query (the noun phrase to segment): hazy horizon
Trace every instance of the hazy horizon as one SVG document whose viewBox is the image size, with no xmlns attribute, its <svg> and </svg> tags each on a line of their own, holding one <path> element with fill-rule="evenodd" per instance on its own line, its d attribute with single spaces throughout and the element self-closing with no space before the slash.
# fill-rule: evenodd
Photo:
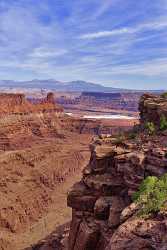
<svg viewBox="0 0 167 250">
<path fill-rule="evenodd" d="M 111 84 L 110 86 L 106 84 L 106 85 L 102 83 L 98 82 L 85 81 L 81 80 L 64 81 L 60 80 L 60 81 L 56 79 L 30 79 L 26 81 L 20 80 L 16 81 L 18 80 L 6 79 L 0 79 L 0 88 L 8 88 L 8 86 L 3 85 L 2 87 L 1 85 L 1 81 L 9 81 L 18 82 L 20 85 L 20 89 L 21 88 L 25 88 L 27 87 L 28 89 L 28 84 L 26 87 L 25 85 L 23 86 L 20 84 L 24 83 L 34 81 L 34 82 L 37 81 L 50 81 L 48 80 L 59 82 L 64 84 L 65 83 L 78 82 L 78 81 L 81 82 L 96 84 L 100 85 L 104 87 L 119 88 L 113 85 L 115 84 Z M 123 86 L 122 89 L 142 91 L 157 90 L 159 91 L 160 90 L 165 91 L 167 90 L 167 86 L 166 86 L 163 88 L 134 88 L 136 87 L 132 88 L 126 88 L 126 85 L 124 88 Z M 34 85 L 34 89 L 39 87 Z M 47 90 L 47 86 L 46 84 L 46 88 Z M 18 88 L 18 86 L 15 87 Z M 121 87 L 119 87 L 120 88 L 121 90 Z"/>
<path fill-rule="evenodd" d="M 0 28 L 1 32 L 0 43 L 0 80 L 9 79 L 17 81 L 28 81 L 32 79 L 54 79 L 68 82 L 80 79 L 84 81 L 96 83 L 115 88 L 120 88 L 146 90 L 167 89 L 167 25 L 167 0 L 142 0 L 137 2 L 133 0 L 107 0 L 103 1 L 97 0 L 70 0 L 66 1 L 58 0 L 29 0 L 25 1 L 17 0 L 0 0 Z"/>
</svg>

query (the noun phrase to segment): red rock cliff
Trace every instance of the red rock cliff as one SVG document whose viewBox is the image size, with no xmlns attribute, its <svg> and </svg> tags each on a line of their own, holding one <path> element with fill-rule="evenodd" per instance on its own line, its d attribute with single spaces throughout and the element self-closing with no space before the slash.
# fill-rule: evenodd
<svg viewBox="0 0 167 250">
<path fill-rule="evenodd" d="M 47 97 L 39 103 L 38 104 L 34 104 L 30 103 L 28 100 L 27 101 L 24 94 L 0 94 L 0 115 L 4 114 L 8 114 L 27 113 L 43 112 L 52 111 L 63 112 L 63 108 L 56 104 L 55 104 L 54 100 L 54 96 L 52 93 L 48 93 Z"/>
<path fill-rule="evenodd" d="M 131 139 L 125 138 L 121 141 L 113 137 L 99 140 L 91 145 L 91 156 L 89 164 L 84 170 L 82 180 L 73 186 L 68 195 L 68 204 L 72 209 L 72 219 L 69 238 L 69 250 L 132 250 L 167 249 L 167 215 L 165 214 L 146 219 L 145 220 L 136 216 L 137 207 L 132 201 L 132 194 L 137 191 L 141 182 L 148 176 L 160 176 L 167 172 L 167 136 L 161 134 L 150 136 L 143 134 L 138 134 L 135 139 Z M 160 116 L 159 111 L 166 114 L 167 100 L 157 97 L 145 95 L 141 98 L 140 106 L 141 118 L 142 121 L 156 119 L 156 111 Z"/>
<path fill-rule="evenodd" d="M 167 117 L 167 98 L 164 98 L 162 94 L 162 96 L 155 96 L 151 94 L 146 94 L 142 96 L 140 100 L 139 107 L 141 122 L 143 125 L 147 122 L 152 122 L 156 125 L 159 126 L 160 124 L 160 120 L 163 115 L 166 117 Z"/>
</svg>

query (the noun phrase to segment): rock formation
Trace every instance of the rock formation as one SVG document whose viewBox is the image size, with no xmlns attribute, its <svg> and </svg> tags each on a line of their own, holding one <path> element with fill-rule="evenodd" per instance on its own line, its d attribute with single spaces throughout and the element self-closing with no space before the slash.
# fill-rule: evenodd
<svg viewBox="0 0 167 250">
<path fill-rule="evenodd" d="M 0 97 L 0 228 L 1 232 L 0 239 L 0 249 L 9 249 L 20 250 L 36 242 L 41 238 L 45 238 L 47 234 L 51 233 L 54 227 L 71 219 L 70 214 L 70 210 L 66 206 L 66 192 L 72 184 L 80 178 L 80 174 L 84 166 L 88 163 L 90 155 L 89 144 L 93 136 L 102 133 L 118 132 L 118 124 L 107 124 L 103 126 L 102 122 L 90 120 L 74 118 L 65 115 L 62 108 L 55 104 L 53 95 L 51 92 L 46 98 L 34 102 L 26 100 L 25 96 L 21 94 L 1 94 Z M 123 129 L 128 129 L 128 123 L 122 124 Z"/>
<path fill-rule="evenodd" d="M 54 99 L 54 95 L 51 93 L 49 93 L 46 98 L 39 103 L 35 105 L 27 100 L 26 99 L 24 94 L 0 94 L 0 115 L 7 114 L 20 114 L 29 113 L 48 112 L 52 112 L 50 111 L 59 112 L 63 112 L 63 108 L 56 104 L 55 105 Z"/>
<path fill-rule="evenodd" d="M 148 176 L 160 176 L 167 172 L 167 137 L 165 133 L 160 133 L 150 136 L 141 132 L 132 139 L 130 139 L 130 134 L 120 138 L 112 136 L 108 138 L 97 139 L 90 147 L 91 151 L 91 156 L 90 161 L 84 170 L 82 179 L 72 187 L 68 195 L 67 203 L 72 209 L 72 219 L 69 237 L 69 250 L 136 250 L 140 249 L 145 250 L 163 250 L 167 249 L 167 217 L 166 213 L 159 213 L 144 220 L 136 214 L 139 209 L 136 204 L 132 202 L 132 196 L 138 189 L 142 181 Z M 159 123 L 159 118 L 162 114 L 167 115 L 167 99 L 148 95 L 144 95 L 141 99 L 140 103 L 141 123 L 145 123 L 147 121 Z"/>
<path fill-rule="evenodd" d="M 47 95 L 46 100 L 47 102 L 55 104 L 53 103 L 55 103 L 54 94 L 51 92 L 50 91 Z"/>
<path fill-rule="evenodd" d="M 144 94 L 140 100 L 139 107 L 141 122 L 143 124 L 144 124 L 151 121 L 152 122 L 158 126 L 159 126 L 161 117 L 164 115 L 166 118 L 167 116 L 167 98 L 163 98 L 163 96 L 155 96 L 151 94 Z"/>
<path fill-rule="evenodd" d="M 134 111 L 138 111 L 138 103 L 139 99 L 142 94 L 142 93 L 117 93 L 111 93 L 93 92 L 83 92 L 79 97 L 75 99 L 75 103 L 80 105 L 84 105 L 90 107 L 98 107 L 116 110 L 123 110 Z"/>
</svg>

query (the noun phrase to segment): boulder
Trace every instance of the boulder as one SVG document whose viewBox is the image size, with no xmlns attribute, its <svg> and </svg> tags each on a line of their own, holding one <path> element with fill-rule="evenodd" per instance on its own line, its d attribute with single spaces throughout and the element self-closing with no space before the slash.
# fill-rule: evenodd
<svg viewBox="0 0 167 250">
<path fill-rule="evenodd" d="M 94 208 L 94 212 L 95 218 L 96 218 L 100 220 L 107 220 L 109 218 L 110 208 L 110 204 L 108 200 L 106 200 L 108 199 L 104 197 L 100 197 L 96 202 Z"/>
<path fill-rule="evenodd" d="M 78 230 L 77 235 L 76 233 L 75 243 L 72 249 L 77 250 L 92 250 L 97 248 L 98 242 L 100 238 L 100 233 L 99 228 L 96 224 L 92 223 L 93 224 L 87 224 L 86 222 L 82 222 L 79 227 Z M 70 248 L 69 250 L 71 250 Z"/>
<path fill-rule="evenodd" d="M 77 183 L 73 186 L 68 194 L 67 203 L 68 206 L 74 209 L 81 211 L 86 211 L 93 210 L 95 202 L 96 202 L 97 198 L 97 197 L 92 194 L 92 191 L 90 191 L 83 182 L 78 182 L 80 183 Z"/>
<path fill-rule="evenodd" d="M 158 250 L 163 249 L 165 250 L 167 245 L 167 231 L 166 218 L 158 220 L 157 218 L 153 219 L 146 219 L 146 220 L 136 217 L 132 217 L 120 226 L 115 232 L 111 238 L 110 242 L 106 249 L 105 250 L 138 250 Z"/>
</svg>

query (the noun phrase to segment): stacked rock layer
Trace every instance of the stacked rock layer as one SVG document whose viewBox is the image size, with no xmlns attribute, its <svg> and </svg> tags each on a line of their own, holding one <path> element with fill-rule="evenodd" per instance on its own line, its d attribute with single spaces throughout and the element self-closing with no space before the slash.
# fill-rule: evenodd
<svg viewBox="0 0 167 250">
<path fill-rule="evenodd" d="M 167 137 L 164 133 L 152 136 L 149 136 L 141 133 L 134 139 L 125 139 L 121 141 L 114 137 L 97 140 L 91 145 L 91 156 L 89 164 L 84 170 L 82 180 L 73 186 L 68 195 L 68 204 L 72 209 L 72 219 L 69 238 L 69 250 L 113 250 L 160 249 L 167 249 L 167 215 L 159 213 L 156 217 L 144 219 L 136 215 L 138 208 L 136 204 L 132 202 L 132 196 L 138 189 L 142 181 L 148 176 L 161 176 L 167 172 Z M 142 97 L 140 104 L 141 118 L 143 122 L 146 116 L 148 121 L 152 119 L 149 108 L 151 103 L 155 110 L 161 110 L 161 106 L 165 107 L 167 100 L 162 102 L 157 102 L 162 98 L 147 96 Z M 145 108 L 144 111 L 141 110 L 142 104 Z M 163 115 L 166 112 L 163 108 Z"/>
</svg>

